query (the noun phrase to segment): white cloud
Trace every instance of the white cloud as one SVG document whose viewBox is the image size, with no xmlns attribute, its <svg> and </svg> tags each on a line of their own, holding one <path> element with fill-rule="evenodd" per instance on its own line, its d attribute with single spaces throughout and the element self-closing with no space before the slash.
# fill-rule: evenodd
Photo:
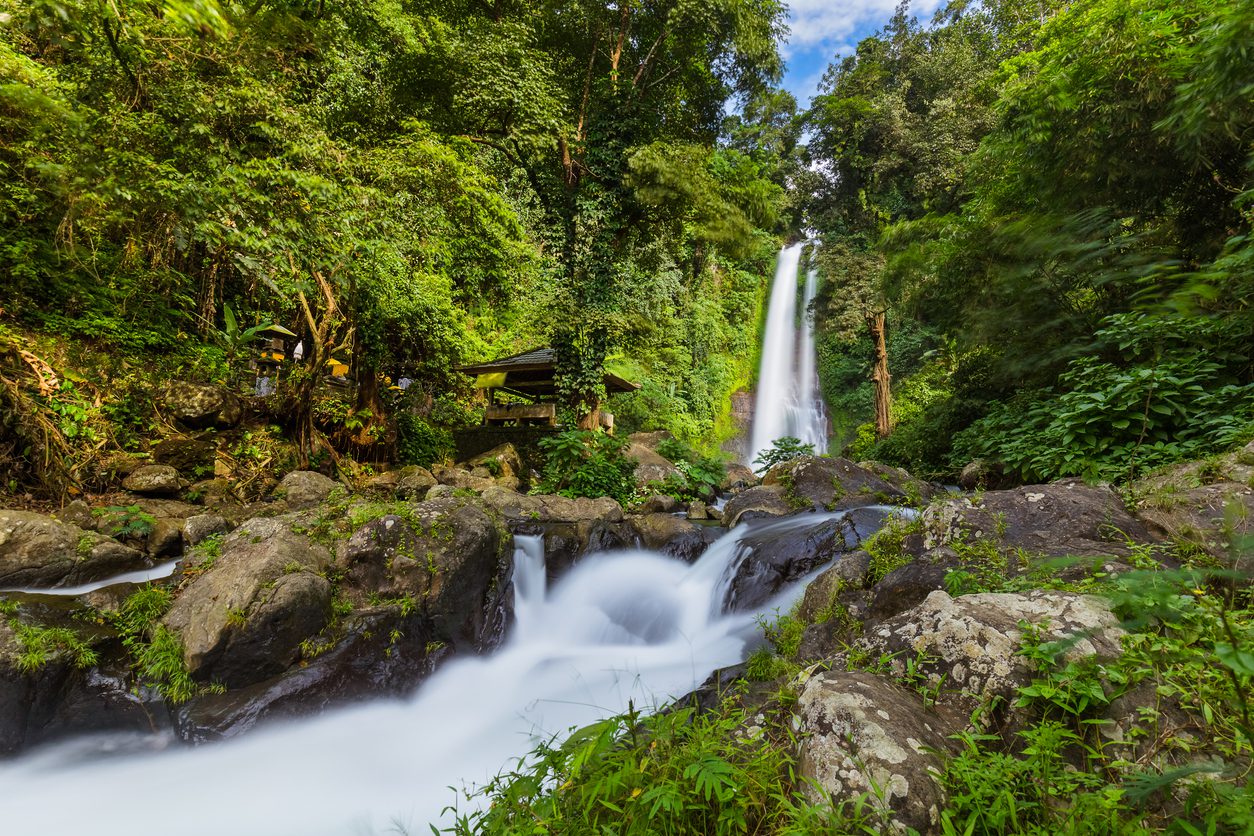
<svg viewBox="0 0 1254 836">
<path fill-rule="evenodd" d="M 787 42 L 782 46 L 786 57 L 795 51 L 818 47 L 826 47 L 834 54 L 838 47 L 849 47 L 859 39 L 882 27 L 891 17 L 899 0 L 801 0 L 793 0 L 790 4 L 789 23 L 791 32 Z M 922 20 L 927 21 L 941 4 L 942 0 L 916 0 L 911 5 L 911 13 Z"/>
</svg>

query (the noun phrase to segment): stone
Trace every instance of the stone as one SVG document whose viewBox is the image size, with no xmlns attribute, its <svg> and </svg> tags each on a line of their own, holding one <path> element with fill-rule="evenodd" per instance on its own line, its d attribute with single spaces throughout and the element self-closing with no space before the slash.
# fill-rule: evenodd
<svg viewBox="0 0 1254 836">
<path fill-rule="evenodd" d="M 469 459 L 466 464 L 472 471 L 476 467 L 484 467 L 487 472 L 488 478 L 513 477 L 520 477 L 524 472 L 522 461 L 516 449 L 512 443 L 505 443 Z"/>
<path fill-rule="evenodd" d="M 943 767 L 940 754 L 954 749 L 947 737 L 960 731 L 963 724 L 926 708 L 919 694 L 879 677 L 864 673 L 826 672 L 811 676 L 801 689 L 795 710 L 799 721 L 799 771 L 805 794 L 814 803 L 832 802 L 838 805 L 862 797 L 886 818 L 886 832 L 903 833 L 910 829 L 922 833 L 939 833 L 940 813 L 948 799 L 938 777 Z"/>
<path fill-rule="evenodd" d="M 663 513 L 668 514 L 680 510 L 681 503 L 674 497 L 667 494 L 655 493 L 642 502 L 639 509 L 641 513 L 646 514 Z"/>
<path fill-rule="evenodd" d="M 159 518 L 153 523 L 153 527 L 146 540 L 146 548 L 148 555 L 154 558 L 162 558 L 171 556 L 181 553 L 183 549 L 183 531 L 185 520 L 173 518 Z"/>
<path fill-rule="evenodd" d="M 243 407 L 239 398 L 222 386 L 204 385 L 175 380 L 167 384 L 162 400 L 167 413 L 187 427 L 193 429 L 205 429 L 211 427 L 224 428 L 235 427 L 243 418 Z"/>
<path fill-rule="evenodd" d="M 481 499 L 502 514 L 511 530 L 519 534 L 542 534 L 545 538 L 546 567 L 550 579 L 555 579 L 587 553 L 632 547 L 637 535 L 625 521 L 622 506 L 609 497 L 575 499 L 552 495 L 526 495 L 498 486 L 494 486 L 482 492 Z"/>
<path fill-rule="evenodd" d="M 686 516 L 690 520 L 706 520 L 708 517 L 708 510 L 706 504 L 700 500 L 693 500 L 689 505 Z"/>
<path fill-rule="evenodd" d="M 762 480 L 763 485 L 784 487 L 787 495 L 798 503 L 820 510 L 837 510 L 881 504 L 899 503 L 905 500 L 904 492 L 870 471 L 860 467 L 847 459 L 810 456 L 802 456 L 776 465 L 769 470 Z"/>
<path fill-rule="evenodd" d="M 1163 469 L 1133 482 L 1131 491 L 1136 500 L 1133 514 L 1155 532 L 1181 543 L 1185 543 L 1205 552 L 1227 567 L 1247 576 L 1254 571 L 1254 551 L 1232 547 L 1254 535 L 1254 466 L 1243 461 L 1243 457 L 1253 456 L 1252 444 L 1208 462 L 1190 462 Z"/>
<path fill-rule="evenodd" d="M 179 636 L 184 648 L 184 661 L 191 675 L 200 681 L 218 681 L 231 688 L 245 685 L 277 675 L 300 659 L 300 642 L 318 633 L 330 618 L 331 585 L 319 574 L 331 564 L 332 556 L 325 547 L 292 530 L 303 520 L 298 514 L 248 520 L 224 539 L 220 553 L 210 569 L 196 578 L 182 592 L 162 621 Z"/>
<path fill-rule="evenodd" d="M 0 587 L 52 587 L 81 584 L 146 567 L 149 563 L 142 553 L 97 532 L 91 532 L 34 512 L 0 510 Z"/>
<path fill-rule="evenodd" d="M 170 496 L 177 495 L 185 484 L 176 469 L 168 465 L 146 465 L 136 469 L 124 479 L 122 485 L 125 490 L 135 493 L 153 496 Z"/>
<path fill-rule="evenodd" d="M 72 501 L 59 511 L 55 512 L 53 516 L 62 522 L 87 530 L 94 530 L 97 526 L 97 519 L 86 502 L 80 499 Z"/>
<path fill-rule="evenodd" d="M 872 589 L 868 607 L 868 617 L 876 621 L 883 620 L 910 609 L 924 601 L 933 591 L 945 589 L 945 577 L 950 570 L 961 565 L 950 549 L 937 549 L 888 573 Z"/>
<path fill-rule="evenodd" d="M 209 441 L 190 437 L 176 437 L 162 440 L 151 447 L 150 453 L 154 462 L 171 466 L 181 472 L 197 476 L 212 475 L 216 456 L 216 446 Z"/>
<path fill-rule="evenodd" d="M 441 484 L 457 489 L 473 491 L 479 493 L 496 486 L 491 474 L 485 469 L 482 475 L 477 476 L 472 472 L 460 467 L 439 468 L 432 473 Z"/>
<path fill-rule="evenodd" d="M 945 490 L 942 486 L 914 477 L 905 469 L 874 461 L 857 462 L 858 467 L 879 477 L 901 491 L 914 507 L 923 507 L 936 497 L 944 494 Z"/>
<path fill-rule="evenodd" d="M 1155 539 L 1146 526 L 1128 513 L 1120 496 L 1112 488 L 1090 486 L 1078 480 L 1064 480 L 1044 485 L 1030 485 L 1003 491 L 990 491 L 977 498 L 960 497 L 932 503 L 922 514 L 925 549 L 985 539 L 992 540 L 1002 552 L 1020 549 L 1029 554 L 1041 556 L 1127 556 L 1131 551 L 1128 543 L 1153 543 Z"/>
<path fill-rule="evenodd" d="M 870 554 L 860 549 L 841 554 L 831 567 L 826 569 L 807 585 L 797 616 L 803 621 L 809 623 L 813 622 L 820 611 L 829 606 L 838 596 L 842 590 L 859 590 L 864 588 L 870 566 Z"/>
<path fill-rule="evenodd" d="M 983 489 L 1003 489 L 1013 486 L 1014 481 L 1013 476 L 1007 474 L 1002 464 L 995 462 L 989 462 L 983 459 L 975 459 L 963 467 L 958 478 L 958 483 L 961 488 L 968 491 Z"/>
<path fill-rule="evenodd" d="M 404 516 L 387 515 L 367 523 L 352 534 L 336 561 L 348 589 L 364 603 L 374 597 L 389 599 L 408 597 L 430 626 L 432 637 L 454 645 L 481 649 L 490 639 L 490 614 L 508 583 L 512 565 L 512 538 L 498 512 L 483 502 L 465 498 L 444 498 L 411 505 Z"/>
<path fill-rule="evenodd" d="M 182 532 L 184 541 L 188 547 L 195 546 L 211 536 L 228 532 L 232 527 L 231 523 L 223 517 L 215 514 L 201 514 L 187 518 L 184 523 Z"/>
<path fill-rule="evenodd" d="M 721 522 L 724 527 L 733 527 L 743 520 L 767 517 L 785 516 L 798 510 L 786 499 L 784 488 L 779 485 L 767 486 L 763 485 L 750 488 L 732 497 L 724 507 Z"/>
<path fill-rule="evenodd" d="M 683 518 L 667 513 L 652 513 L 630 517 L 629 522 L 639 538 L 642 545 L 647 549 L 664 553 L 688 563 L 695 562 L 713 540 L 717 533 L 709 526 L 697 525 Z"/>
<path fill-rule="evenodd" d="M 447 498 L 455 496 L 458 489 L 450 485 L 438 484 L 431 487 L 428 491 L 425 498 L 427 501 L 431 500 Z"/>
<path fill-rule="evenodd" d="M 982 593 L 952 597 L 943 591 L 932 591 L 921 604 L 867 629 L 856 645 L 873 658 L 892 653 L 890 665 L 895 676 L 905 676 L 907 659 L 931 687 L 944 688 L 943 696 L 968 711 L 994 697 L 1001 697 L 1000 712 L 1015 701 L 1019 688 L 1029 684 L 1034 675 L 1030 662 L 1018 653 L 1023 637 L 1020 621 L 1038 627 L 1042 641 L 1071 640 L 1060 663 L 1092 657 L 1104 662 L 1120 654 L 1123 631 L 1105 599 L 1064 592 L 1038 590 L 1026 594 Z"/>
<path fill-rule="evenodd" d="M 276 496 L 283 498 L 290 509 L 300 509 L 312 507 L 326 501 L 333 491 L 340 487 L 339 483 L 319 473 L 312 471 L 293 471 L 284 476 L 275 492 Z"/>
<path fill-rule="evenodd" d="M 758 485 L 761 481 L 760 477 L 745 465 L 733 462 L 725 465 L 725 476 L 720 488 L 725 491 L 749 488 Z"/>
<path fill-rule="evenodd" d="M 650 447 L 640 441 L 630 441 L 623 451 L 625 457 L 635 462 L 634 478 L 637 485 L 643 487 L 656 483 L 664 482 L 669 478 L 682 478 L 682 474 L 674 464 Z M 629 438 L 635 438 L 642 434 L 635 434 Z"/>
<path fill-rule="evenodd" d="M 422 501 L 430 489 L 437 484 L 436 478 L 426 469 L 416 465 L 411 465 L 395 470 L 387 471 L 367 479 L 360 488 L 364 494 L 409 501 Z"/>
</svg>

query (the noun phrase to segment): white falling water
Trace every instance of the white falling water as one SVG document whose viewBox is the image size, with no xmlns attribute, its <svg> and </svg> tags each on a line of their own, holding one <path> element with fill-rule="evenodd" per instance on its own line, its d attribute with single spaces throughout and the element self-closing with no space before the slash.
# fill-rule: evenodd
<svg viewBox="0 0 1254 836">
<path fill-rule="evenodd" d="M 818 389 L 814 332 L 808 309 L 817 291 L 817 272 L 811 268 L 807 273 L 799 317 L 797 299 L 799 265 L 803 244 L 799 243 L 780 250 L 771 291 L 756 394 L 749 458 L 750 464 L 777 439 L 790 436 L 813 445 L 816 453 L 826 452 L 827 421 Z"/>
<path fill-rule="evenodd" d="M 739 662 L 758 634 L 752 613 L 722 614 L 721 603 L 743 553 L 740 528 L 725 535 L 692 566 L 654 553 L 635 551 L 589 556 L 547 591 L 541 539 L 517 536 L 514 574 L 517 622 L 504 646 L 490 657 L 458 659 L 446 664 L 408 700 L 384 701 L 268 727 L 235 740 L 189 749 L 174 745 L 163 751 L 106 755 L 102 739 L 80 740 L 47 748 L 0 765 L 0 818 L 4 833 L 111 836 L 175 833 L 185 836 L 301 836 L 429 832 L 426 823 L 449 818 L 442 810 L 456 798 L 449 785 L 481 784 L 543 739 L 627 710 L 629 700 L 642 709 L 691 691 L 716 668 Z M 787 607 L 803 586 L 798 581 L 762 610 Z M 794 518 L 771 525 L 814 526 L 834 517 L 830 514 Z"/>
</svg>

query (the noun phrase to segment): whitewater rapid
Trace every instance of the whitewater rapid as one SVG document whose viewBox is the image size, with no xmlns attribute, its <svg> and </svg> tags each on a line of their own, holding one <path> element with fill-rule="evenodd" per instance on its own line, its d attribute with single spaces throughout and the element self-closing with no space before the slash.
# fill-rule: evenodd
<svg viewBox="0 0 1254 836">
<path fill-rule="evenodd" d="M 445 664 L 408 699 L 377 702 L 266 727 L 230 741 L 189 749 L 166 738 L 84 738 L 45 748 L 0 765 L 0 820 L 4 833 L 58 836 L 88 832 L 96 836 L 175 833 L 179 836 L 303 836 L 429 832 L 428 822 L 447 822 L 459 788 L 484 783 L 542 741 L 626 710 L 654 708 L 699 686 L 714 669 L 740 662 L 759 636 L 754 613 L 722 614 L 727 587 L 745 551 L 743 526 L 723 536 L 693 565 L 641 550 L 588 556 L 548 590 L 540 538 L 516 536 L 514 581 L 516 621 L 504 645 L 491 656 L 457 659 Z M 787 608 L 804 586 L 798 581 L 761 610 Z M 770 525 L 815 526 L 833 518 L 831 514 L 796 517 Z"/>
</svg>

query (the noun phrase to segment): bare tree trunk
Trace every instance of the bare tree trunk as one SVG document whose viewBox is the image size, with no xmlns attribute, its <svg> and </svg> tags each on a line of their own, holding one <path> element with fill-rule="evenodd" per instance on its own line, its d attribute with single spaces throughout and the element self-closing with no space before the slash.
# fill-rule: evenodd
<svg viewBox="0 0 1254 836">
<path fill-rule="evenodd" d="M 876 434 L 878 438 L 886 438 L 892 432 L 891 401 L 891 376 L 889 372 L 885 332 L 885 312 L 879 311 L 866 316 L 866 320 L 874 345 L 875 356 L 871 378 L 874 383 L 875 395 L 875 416 Z"/>
</svg>

